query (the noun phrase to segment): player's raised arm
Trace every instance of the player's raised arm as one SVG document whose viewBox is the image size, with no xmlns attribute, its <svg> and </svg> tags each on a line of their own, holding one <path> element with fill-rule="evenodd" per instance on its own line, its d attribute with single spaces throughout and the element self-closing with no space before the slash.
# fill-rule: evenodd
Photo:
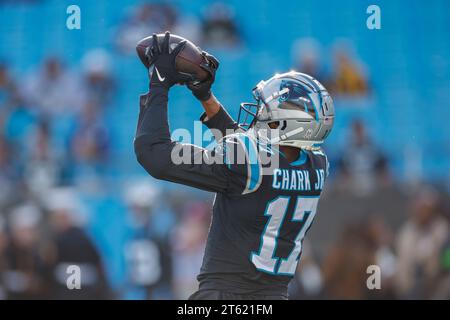
<svg viewBox="0 0 450 320">
<path fill-rule="evenodd" d="M 135 140 L 134 144 L 136 156 L 139 163 L 145 168 L 147 172 L 155 178 L 183 184 L 209 191 L 233 193 L 235 188 L 238 192 L 245 187 L 246 175 L 247 170 L 241 166 L 231 166 L 223 161 L 223 146 L 219 146 L 216 150 L 210 151 L 193 145 L 177 143 L 171 140 L 167 116 L 168 92 L 175 83 L 186 83 L 189 79 L 189 75 L 180 73 L 176 70 L 174 61 L 176 56 L 185 44 L 181 43 L 169 53 L 169 40 L 170 34 L 167 33 L 161 45 L 156 45 L 151 55 L 154 60 L 154 67 L 150 77 L 150 86 L 149 93 L 141 97 L 140 111 Z M 153 40 L 158 44 L 158 39 Z"/>
</svg>

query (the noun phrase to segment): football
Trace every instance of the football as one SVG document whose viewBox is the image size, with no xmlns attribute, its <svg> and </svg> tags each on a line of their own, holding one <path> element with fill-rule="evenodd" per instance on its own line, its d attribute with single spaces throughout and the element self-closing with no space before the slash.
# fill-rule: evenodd
<svg viewBox="0 0 450 320">
<path fill-rule="evenodd" d="M 191 74 L 193 75 L 196 81 L 204 81 L 209 77 L 209 73 L 203 69 L 202 69 L 200 65 L 206 63 L 206 59 L 202 54 L 202 50 L 192 42 L 182 37 L 172 34 L 171 33 L 169 45 L 170 50 L 173 50 L 181 41 L 185 40 L 186 44 L 182 50 L 178 54 L 175 61 L 176 69 L 180 72 Z M 139 41 L 136 47 L 137 53 L 141 61 L 147 69 L 151 66 L 151 63 L 148 59 L 146 52 L 147 48 L 151 48 L 153 45 L 153 39 L 151 35 Z M 164 34 L 159 34 L 157 36 L 160 44 L 164 38 Z"/>
</svg>

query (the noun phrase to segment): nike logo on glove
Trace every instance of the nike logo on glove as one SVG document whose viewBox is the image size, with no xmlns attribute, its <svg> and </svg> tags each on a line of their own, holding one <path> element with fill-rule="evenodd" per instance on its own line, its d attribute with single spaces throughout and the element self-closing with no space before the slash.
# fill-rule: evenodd
<svg viewBox="0 0 450 320">
<path fill-rule="evenodd" d="M 161 77 L 161 76 L 157 68 L 155 66 L 154 70 L 155 69 L 157 76 L 159 80 L 159 81 L 163 82 L 165 79 L 165 77 Z"/>
</svg>

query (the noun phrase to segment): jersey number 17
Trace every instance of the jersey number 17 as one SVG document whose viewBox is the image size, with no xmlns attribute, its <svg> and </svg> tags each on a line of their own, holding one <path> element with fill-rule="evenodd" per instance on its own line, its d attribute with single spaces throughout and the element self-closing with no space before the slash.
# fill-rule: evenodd
<svg viewBox="0 0 450 320">
<path fill-rule="evenodd" d="M 306 232 L 309 228 L 314 218 L 316 211 L 319 197 L 297 197 L 296 201 L 294 214 L 292 216 L 292 221 L 299 223 L 299 230 L 295 239 L 293 239 L 294 247 L 287 258 L 280 258 L 275 256 L 275 254 L 279 240 L 279 233 L 288 210 L 289 204 L 291 197 L 284 196 L 280 196 L 269 202 L 266 208 L 264 215 L 270 217 L 261 236 L 259 251 L 251 253 L 251 260 L 255 267 L 260 271 L 276 275 L 294 275 L 302 249 L 302 242 Z"/>
</svg>

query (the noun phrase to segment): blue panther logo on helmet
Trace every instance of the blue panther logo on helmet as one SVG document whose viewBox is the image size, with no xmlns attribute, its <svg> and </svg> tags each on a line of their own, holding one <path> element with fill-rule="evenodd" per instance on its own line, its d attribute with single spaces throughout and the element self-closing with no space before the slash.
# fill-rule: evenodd
<svg viewBox="0 0 450 320">
<path fill-rule="evenodd" d="M 311 92 L 309 91 L 303 86 L 296 82 L 287 80 L 282 80 L 280 86 L 280 91 L 281 91 L 286 88 L 289 90 L 284 94 L 280 95 L 279 100 L 281 102 L 289 100 L 296 100 L 300 98 L 301 97 L 307 97 Z"/>
<path fill-rule="evenodd" d="M 280 84 L 280 93 L 283 89 L 287 89 L 287 91 L 279 96 L 278 101 L 281 103 L 280 108 L 290 109 L 295 108 L 299 109 L 309 114 L 315 118 L 316 116 L 316 110 L 312 101 L 310 97 L 311 91 L 305 86 L 297 82 L 292 81 L 288 80 L 282 80 Z"/>
</svg>

